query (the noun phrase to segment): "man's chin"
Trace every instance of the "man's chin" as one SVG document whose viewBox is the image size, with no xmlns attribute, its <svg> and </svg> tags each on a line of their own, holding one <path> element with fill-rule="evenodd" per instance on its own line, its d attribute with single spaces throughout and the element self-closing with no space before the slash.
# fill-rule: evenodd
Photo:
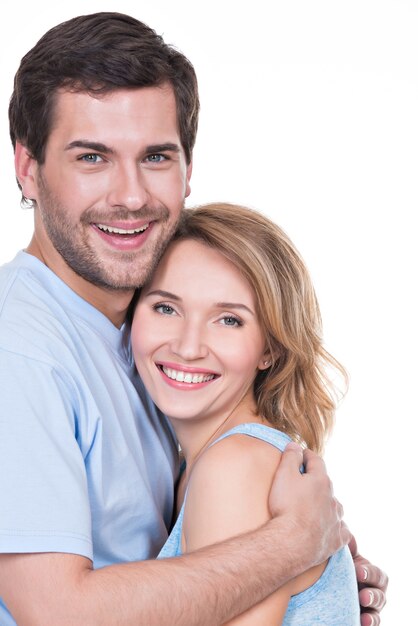
<svg viewBox="0 0 418 626">
<path fill-rule="evenodd" d="M 128 276 L 115 276 L 114 274 L 109 276 L 105 274 L 84 274 L 79 273 L 80 276 L 89 283 L 95 286 L 112 293 L 121 292 L 128 292 L 133 291 L 142 286 L 145 282 L 142 276 L 134 276 L 131 274 Z"/>
</svg>

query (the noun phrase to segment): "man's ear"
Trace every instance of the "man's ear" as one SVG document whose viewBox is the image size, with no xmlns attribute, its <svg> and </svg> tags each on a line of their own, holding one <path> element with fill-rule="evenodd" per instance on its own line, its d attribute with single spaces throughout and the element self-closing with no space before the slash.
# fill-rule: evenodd
<svg viewBox="0 0 418 626">
<path fill-rule="evenodd" d="M 15 152 L 15 170 L 17 179 L 22 189 L 22 192 L 25 197 L 29 199 L 34 199 L 36 202 L 38 189 L 36 179 L 36 174 L 38 170 L 38 163 L 31 155 L 27 148 L 20 143 L 16 141 Z"/>
<path fill-rule="evenodd" d="M 190 195 L 191 191 L 190 181 L 192 173 L 193 166 L 193 162 L 192 159 L 187 167 L 186 176 L 186 185 L 185 198 L 186 198 Z"/>
</svg>

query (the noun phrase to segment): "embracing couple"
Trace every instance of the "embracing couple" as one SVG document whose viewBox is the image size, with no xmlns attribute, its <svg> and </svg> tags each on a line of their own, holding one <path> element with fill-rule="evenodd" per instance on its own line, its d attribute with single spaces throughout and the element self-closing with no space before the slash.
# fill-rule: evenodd
<svg viewBox="0 0 418 626">
<path fill-rule="evenodd" d="M 334 416 L 333 392 L 325 377 L 330 366 L 342 369 L 321 345 L 319 310 L 305 264 L 283 231 L 261 215 L 243 207 L 220 204 L 186 210 L 199 108 L 196 77 L 190 62 L 142 23 L 122 14 L 100 13 L 72 19 L 50 30 L 20 62 L 9 110 L 17 179 L 24 201 L 34 206 L 34 235 L 27 249 L 0 270 L 0 487 L 2 495 L 0 522 L 0 623 L 37 625 L 140 624 L 152 625 L 277 624 L 377 625 L 386 590 L 386 575 L 357 554 L 349 533 L 319 453 Z M 365 611 L 360 615 L 357 584 Z"/>
</svg>

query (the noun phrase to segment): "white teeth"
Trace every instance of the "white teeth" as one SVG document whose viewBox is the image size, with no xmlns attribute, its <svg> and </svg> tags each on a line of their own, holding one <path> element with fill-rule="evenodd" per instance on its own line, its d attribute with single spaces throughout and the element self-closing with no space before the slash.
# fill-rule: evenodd
<svg viewBox="0 0 418 626">
<path fill-rule="evenodd" d="M 198 383 L 207 382 L 215 378 L 215 374 L 198 374 L 186 373 L 182 371 L 179 371 L 163 366 L 162 367 L 163 372 L 170 378 L 179 382 L 184 382 L 194 384 Z"/>
<path fill-rule="evenodd" d="M 101 230 L 108 233 L 126 235 L 138 234 L 143 232 L 149 227 L 149 223 L 139 228 L 135 229 L 124 229 L 108 226 L 104 224 L 95 224 Z"/>
</svg>

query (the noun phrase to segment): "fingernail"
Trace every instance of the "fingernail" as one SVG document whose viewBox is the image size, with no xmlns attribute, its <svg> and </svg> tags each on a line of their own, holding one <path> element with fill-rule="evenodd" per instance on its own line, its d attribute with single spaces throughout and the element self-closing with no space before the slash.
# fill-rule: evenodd
<svg viewBox="0 0 418 626">
<path fill-rule="evenodd" d="M 368 571 L 364 566 L 363 568 L 363 580 L 366 581 L 368 577 Z"/>
<path fill-rule="evenodd" d="M 300 445 L 295 442 L 292 441 L 287 444 L 286 449 L 290 450 L 301 451 L 302 449 Z"/>
<path fill-rule="evenodd" d="M 371 606 L 373 604 L 374 600 L 374 593 L 371 591 L 369 591 L 369 602 L 367 606 Z"/>
</svg>

